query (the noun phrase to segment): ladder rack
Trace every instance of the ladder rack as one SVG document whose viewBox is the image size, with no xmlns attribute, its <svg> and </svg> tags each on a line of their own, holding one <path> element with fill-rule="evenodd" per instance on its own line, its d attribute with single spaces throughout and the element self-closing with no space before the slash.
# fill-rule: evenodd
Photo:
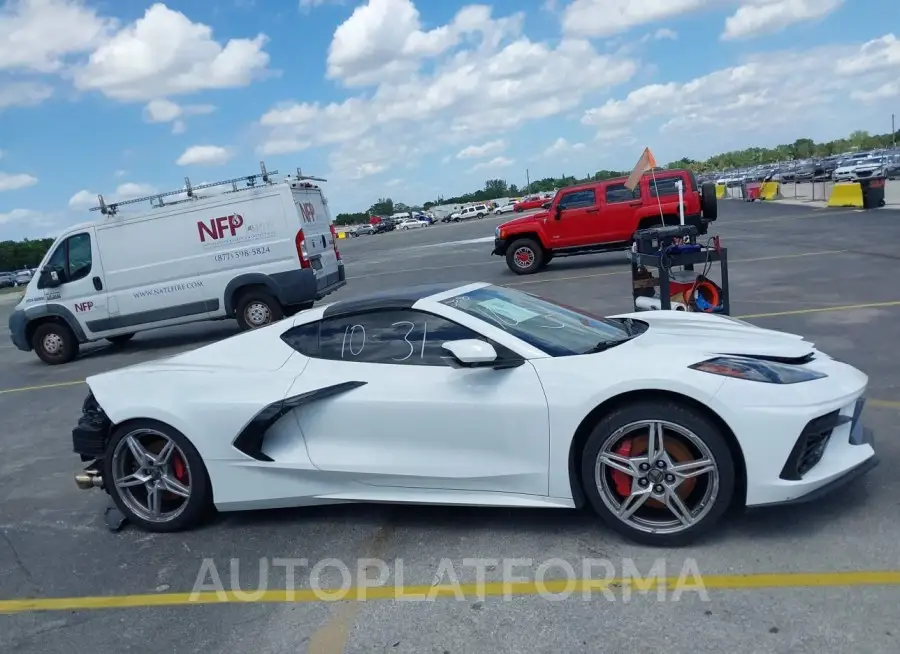
<svg viewBox="0 0 900 654">
<path fill-rule="evenodd" d="M 267 171 L 264 161 L 260 163 L 260 173 L 251 175 L 193 186 L 187 176 L 184 179 L 184 188 L 180 189 L 107 204 L 102 195 L 98 195 L 99 205 L 91 208 L 90 211 L 100 211 L 103 215 L 115 216 L 120 206 L 149 201 L 152 208 L 159 208 L 197 200 L 196 191 L 220 186 L 231 185 L 232 189 L 225 193 L 235 193 L 250 189 L 256 188 L 258 180 L 265 185 L 276 184 L 271 179 L 271 175 L 277 175 L 278 171 Z M 321 181 L 328 181 L 321 178 L 302 176 L 299 167 L 297 179 Z M 187 195 L 185 199 L 166 202 L 162 199 L 180 195 Z M 241 183 L 246 184 L 242 189 L 237 186 Z"/>
</svg>

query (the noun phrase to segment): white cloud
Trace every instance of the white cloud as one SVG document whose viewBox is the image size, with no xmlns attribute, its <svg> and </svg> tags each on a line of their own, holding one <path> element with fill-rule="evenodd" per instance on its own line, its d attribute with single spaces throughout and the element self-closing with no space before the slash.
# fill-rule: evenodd
<svg viewBox="0 0 900 654">
<path fill-rule="evenodd" d="M 574 0 L 564 11 L 562 22 L 565 33 L 573 36 L 594 38 L 607 37 L 626 32 L 632 28 L 657 22 L 702 9 L 711 5 L 720 4 L 721 0 Z"/>
<path fill-rule="evenodd" d="M 151 100 L 143 109 L 144 121 L 151 123 L 172 123 L 172 134 L 183 134 L 187 128 L 185 117 L 210 114 L 217 109 L 212 105 L 180 105 L 170 100 L 164 99 Z"/>
<path fill-rule="evenodd" d="M 506 148 L 506 144 L 502 139 L 487 142 L 481 145 L 472 145 L 468 146 L 457 153 L 456 158 L 460 159 L 477 158 L 483 158 L 492 156 L 501 152 Z"/>
<path fill-rule="evenodd" d="M 10 107 L 28 107 L 35 106 L 50 98 L 53 94 L 53 88 L 46 84 L 37 82 L 12 82 L 7 84 L 0 83 L 0 110 Z"/>
<path fill-rule="evenodd" d="M 653 35 L 654 40 L 677 40 L 678 36 L 676 31 L 666 28 L 659 28 Z"/>
<path fill-rule="evenodd" d="M 900 82 L 895 81 L 891 82 L 887 82 L 872 91 L 860 91 L 856 90 L 851 93 L 851 98 L 867 103 L 871 103 L 894 98 L 900 96 Z"/>
<path fill-rule="evenodd" d="M 277 104 L 260 118 L 263 136 L 259 151 L 263 154 L 284 154 L 318 146 L 331 146 L 331 177 L 354 177 L 409 161 L 448 146 L 460 147 L 489 136 L 495 137 L 532 121 L 569 112 L 579 107 L 585 94 L 606 90 L 631 78 L 638 69 L 636 61 L 598 53 L 587 40 L 565 38 L 556 45 L 533 41 L 521 34 L 521 15 L 493 17 L 488 7 L 479 5 L 462 8 L 448 24 L 423 32 L 417 12 L 410 0 L 372 0 L 360 7 L 336 30 L 329 56 L 329 75 L 352 87 L 370 83 L 374 90 L 329 104 L 298 102 Z M 577 78 L 583 82 L 573 86 L 570 80 Z"/>
<path fill-rule="evenodd" d="M 844 0 L 744 0 L 734 14 L 726 19 L 724 31 L 722 35 L 722 40 L 734 40 L 782 31 L 793 24 L 821 19 L 832 13 L 844 4 Z"/>
<path fill-rule="evenodd" d="M 25 209 L 14 209 L 9 212 L 4 213 L 0 213 L 0 224 L 6 224 L 16 222 L 34 221 L 42 216 L 41 212 Z"/>
<path fill-rule="evenodd" d="M 183 14 L 158 3 L 149 7 L 141 18 L 123 28 L 92 52 L 86 64 L 77 68 L 74 74 L 75 86 L 80 89 L 98 91 L 111 98 L 122 101 L 146 101 L 205 90 L 244 87 L 266 73 L 270 57 L 263 49 L 269 39 L 261 34 L 252 39 L 235 38 L 222 45 L 213 38 L 212 28 L 191 21 Z"/>
<path fill-rule="evenodd" d="M 474 172 L 484 170 L 495 170 L 507 167 L 515 163 L 515 159 L 499 156 L 488 161 L 477 164 L 470 169 L 470 172 Z"/>
<path fill-rule="evenodd" d="M 38 183 L 38 179 L 32 175 L 26 174 L 8 174 L 0 171 L 0 192 L 18 190 L 33 186 Z"/>
<path fill-rule="evenodd" d="M 150 184 L 132 183 L 125 183 L 118 186 L 112 194 L 104 194 L 104 201 L 109 204 L 146 196 L 154 195 L 159 192 L 158 188 Z M 98 205 L 98 193 L 84 189 L 77 192 L 68 200 L 68 207 L 73 210 L 85 210 Z"/>
<path fill-rule="evenodd" d="M 89 7 L 79 0 L 12 0 L 0 7 L 0 70 L 14 70 L 44 73 L 56 72 L 63 68 L 67 57 L 88 52 L 101 43 L 116 26 L 115 20 L 98 16 L 96 10 Z"/>
<path fill-rule="evenodd" d="M 749 59 L 743 64 L 722 69 L 690 80 L 653 84 L 636 89 L 622 99 L 613 99 L 584 113 L 581 123 L 598 128 L 598 138 L 608 143 L 623 145 L 638 135 L 652 144 L 665 143 L 679 150 L 678 157 L 691 152 L 696 156 L 712 154 L 729 148 L 778 143 L 778 139 L 793 140 L 799 136 L 820 134 L 819 138 L 836 138 L 877 120 L 878 116 L 891 111 L 885 100 L 890 97 L 900 71 L 900 45 L 894 35 L 890 34 L 858 46 L 834 46 L 795 52 L 769 52 Z M 791 61 L 791 75 L 770 75 L 772 60 Z M 847 111 L 847 100 L 852 97 L 867 100 L 871 105 L 859 111 Z M 760 142 L 760 127 L 766 125 L 766 142 Z M 696 135 L 704 133 L 709 135 L 699 141 Z"/>
<path fill-rule="evenodd" d="M 543 155 L 547 157 L 554 157 L 565 156 L 582 150 L 586 147 L 584 143 L 578 142 L 571 144 L 564 138 L 560 137 L 543 152 Z"/>
<path fill-rule="evenodd" d="M 211 145 L 197 145 L 187 148 L 177 160 L 176 164 L 180 166 L 202 165 L 211 166 L 216 166 L 225 164 L 232 158 L 232 154 L 227 148 Z"/>
</svg>

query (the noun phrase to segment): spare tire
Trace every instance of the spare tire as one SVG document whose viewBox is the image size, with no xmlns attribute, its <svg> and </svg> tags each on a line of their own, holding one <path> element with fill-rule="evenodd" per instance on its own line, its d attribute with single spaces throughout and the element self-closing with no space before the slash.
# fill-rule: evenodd
<svg viewBox="0 0 900 654">
<path fill-rule="evenodd" d="M 716 184 L 712 182 L 706 182 L 701 187 L 701 213 L 704 220 L 713 221 L 717 219 L 717 207 Z"/>
</svg>

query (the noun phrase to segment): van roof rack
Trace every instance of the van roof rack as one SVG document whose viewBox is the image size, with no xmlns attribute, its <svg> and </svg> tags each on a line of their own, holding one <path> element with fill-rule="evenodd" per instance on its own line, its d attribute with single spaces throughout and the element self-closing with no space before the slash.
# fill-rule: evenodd
<svg viewBox="0 0 900 654">
<path fill-rule="evenodd" d="M 193 186 L 188 176 L 184 177 L 184 187 L 180 189 L 107 204 L 102 195 L 98 195 L 99 206 L 93 207 L 89 211 L 99 211 L 104 215 L 115 216 L 120 206 L 149 201 L 152 208 L 159 208 L 202 199 L 195 196 L 195 191 L 227 185 L 231 185 L 233 189 L 225 193 L 236 193 L 256 187 L 258 181 L 264 184 L 274 184 L 270 176 L 278 175 L 278 171 L 268 171 L 264 162 L 260 161 L 260 173 Z M 165 202 L 163 198 L 175 196 L 186 194 L 186 199 Z M 246 184 L 242 189 L 237 186 L 241 183 Z M 303 179 L 318 179 L 309 177 Z"/>
</svg>

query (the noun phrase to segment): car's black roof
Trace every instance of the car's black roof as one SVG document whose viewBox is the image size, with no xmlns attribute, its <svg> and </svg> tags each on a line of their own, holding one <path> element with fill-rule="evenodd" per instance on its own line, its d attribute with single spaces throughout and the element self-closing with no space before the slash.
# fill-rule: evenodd
<svg viewBox="0 0 900 654">
<path fill-rule="evenodd" d="M 403 287 L 376 292 L 362 297 L 338 301 L 326 307 L 322 316 L 326 318 L 351 314 L 365 311 L 397 309 L 410 309 L 418 300 L 440 293 L 464 286 L 472 282 L 444 282 Z"/>
</svg>

